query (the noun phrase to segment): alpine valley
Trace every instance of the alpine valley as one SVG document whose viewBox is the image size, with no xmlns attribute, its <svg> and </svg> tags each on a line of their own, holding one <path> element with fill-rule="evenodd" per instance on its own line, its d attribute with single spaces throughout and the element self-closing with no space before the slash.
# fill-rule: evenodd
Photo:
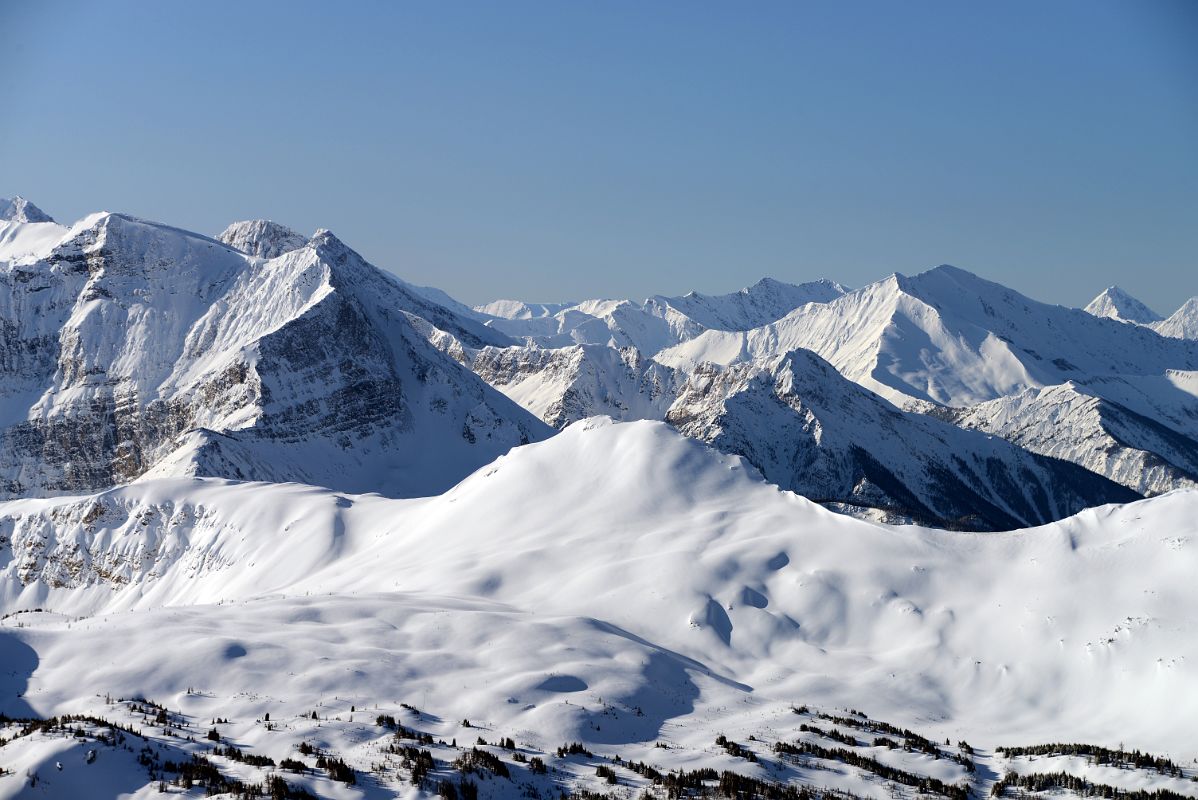
<svg viewBox="0 0 1198 800">
<path fill-rule="evenodd" d="M 1102 797 L 1117 800 L 1198 799 L 1198 342 L 1198 297 L 1166 316 L 1112 286 L 1081 310 L 1043 303 L 950 265 L 851 289 L 827 278 L 793 285 L 768 278 L 734 293 L 552 303 L 502 299 L 474 307 L 376 268 L 327 229 L 307 237 L 273 221 L 238 221 L 214 237 L 118 213 L 97 212 L 67 226 L 20 197 L 0 201 L 0 798 L 267 797 L 640 800 L 721 797 L 749 800 Z"/>
</svg>

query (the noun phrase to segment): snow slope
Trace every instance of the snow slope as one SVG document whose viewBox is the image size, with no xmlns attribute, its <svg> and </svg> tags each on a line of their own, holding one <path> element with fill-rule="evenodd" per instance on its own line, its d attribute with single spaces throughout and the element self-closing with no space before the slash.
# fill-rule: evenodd
<svg viewBox="0 0 1198 800">
<path fill-rule="evenodd" d="M 1114 747 L 1124 741 L 1187 760 L 1195 756 L 1187 722 L 1198 709 L 1194 693 L 1198 493 L 1186 490 L 1129 505 L 1100 507 L 1047 526 L 1001 534 L 969 534 L 873 524 L 837 514 L 760 481 L 739 458 L 721 455 L 657 422 L 615 424 L 597 419 L 575 424 L 550 440 L 514 450 L 439 497 L 411 500 L 347 495 L 311 487 L 176 479 L 120 488 L 96 496 L 12 501 L 0 505 L 3 609 L 40 608 L 59 614 L 0 635 L 10 672 L 0 711 L 62 712 L 138 692 L 191 708 L 200 720 L 227 715 L 242 739 L 266 710 L 289 720 L 321 703 L 343 719 L 349 705 L 409 703 L 435 713 L 437 736 L 474 737 L 447 721 L 468 718 L 490 738 L 509 734 L 542 750 L 571 739 L 629 754 L 663 737 L 685 752 L 701 752 L 720 730 L 738 736 L 794 736 L 790 703 L 866 708 L 872 715 L 976 745 L 1080 740 Z"/>
<path fill-rule="evenodd" d="M 509 341 L 484 326 L 431 303 L 377 270 L 327 231 L 272 259 L 248 256 L 207 237 L 118 214 L 103 213 L 80 220 L 54 248 L 34 258 L 0 263 L 0 324 L 5 332 L 0 363 L 0 493 L 7 496 L 98 489 L 145 475 L 207 475 L 310 482 L 339 488 L 407 495 L 439 492 L 511 447 L 549 434 L 540 422 L 437 351 L 412 328 L 408 315 L 421 315 L 477 346 Z M 278 230 L 261 229 L 259 236 L 274 237 Z"/>
</svg>

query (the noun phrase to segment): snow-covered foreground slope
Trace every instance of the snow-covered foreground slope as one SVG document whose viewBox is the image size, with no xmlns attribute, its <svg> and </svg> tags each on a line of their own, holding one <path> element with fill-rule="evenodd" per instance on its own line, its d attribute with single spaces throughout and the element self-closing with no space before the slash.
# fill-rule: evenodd
<svg viewBox="0 0 1198 800">
<path fill-rule="evenodd" d="M 84 219 L 45 248 L 0 263 L 0 497 L 99 489 L 145 476 L 208 475 L 280 481 L 296 480 L 351 490 L 405 495 L 438 493 L 512 446 L 548 435 L 550 429 L 430 346 L 412 327 L 410 316 L 424 318 L 475 346 L 509 343 L 502 335 L 431 302 L 375 269 L 326 230 L 305 241 L 277 225 L 247 223 L 226 236 L 264 259 L 200 235 L 107 212 Z"/>
<path fill-rule="evenodd" d="M 590 420 L 543 443 L 517 449 L 439 497 L 407 501 L 345 495 L 309 487 L 176 480 L 126 487 L 93 497 L 14 501 L 0 505 L 5 609 L 44 608 L 67 617 L 5 632 L 2 646 L 17 667 L 5 683 L 4 712 L 64 713 L 105 696 L 142 692 L 179 706 L 189 685 L 208 698 L 197 717 L 227 716 L 247 725 L 275 703 L 288 715 L 317 703 L 412 703 L 448 720 L 465 718 L 543 749 L 572 738 L 598 747 L 664 739 L 698 747 L 721 730 L 765 735 L 790 703 L 864 707 L 875 716 L 977 745 L 1077 739 L 1115 746 L 1124 741 L 1190 759 L 1189 720 L 1198 709 L 1195 695 L 1198 493 L 1183 491 L 1125 506 L 1097 508 L 1043 528 L 985 535 L 873 524 L 842 516 L 759 481 L 740 459 L 720 455 L 660 424 Z M 126 643 L 107 657 L 104 641 Z M 81 681 L 83 652 L 92 666 Z"/>
</svg>

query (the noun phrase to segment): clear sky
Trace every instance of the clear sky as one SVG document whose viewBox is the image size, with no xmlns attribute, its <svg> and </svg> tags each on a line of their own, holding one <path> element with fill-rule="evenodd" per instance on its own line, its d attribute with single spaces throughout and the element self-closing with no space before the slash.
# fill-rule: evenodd
<svg viewBox="0 0 1198 800">
<path fill-rule="evenodd" d="M 502 296 L 541 301 L 734 290 L 766 275 L 795 282 L 825 276 L 856 286 L 896 271 L 909 274 L 950 262 L 1047 301 L 1077 306 L 1115 282 L 1166 314 L 1198 290 L 1198 3 L 1187 0 L 1036 0 L 1032 2 L 582 2 L 72 2 L 0 0 L 0 195 L 23 194 L 64 222 L 98 209 L 123 211 L 212 234 L 236 218 L 269 217 L 306 232 L 326 226 L 374 262 L 413 282 L 435 285 L 472 304 Z"/>
</svg>

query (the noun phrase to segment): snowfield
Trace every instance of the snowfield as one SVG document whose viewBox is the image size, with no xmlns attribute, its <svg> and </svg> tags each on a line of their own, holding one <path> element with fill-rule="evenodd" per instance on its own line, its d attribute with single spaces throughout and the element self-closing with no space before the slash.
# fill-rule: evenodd
<svg viewBox="0 0 1198 800">
<path fill-rule="evenodd" d="M 120 718 L 112 698 L 146 697 L 182 714 L 201 735 L 214 717 L 237 746 L 281 760 L 302 741 L 318 742 L 366 772 L 380 758 L 377 713 L 403 713 L 402 702 L 426 712 L 406 723 L 449 743 L 509 737 L 531 752 L 547 753 L 573 740 L 595 753 L 687 768 L 727 762 L 710 744 L 721 733 L 743 740 L 794 741 L 797 704 L 825 710 L 855 708 L 937 740 L 967 741 L 980 751 L 1004 745 L 1079 740 L 1115 748 L 1125 742 L 1186 763 L 1196 756 L 1188 723 L 1196 712 L 1198 492 L 1182 491 L 1128 505 L 1097 508 L 1045 527 L 1000 534 L 966 534 L 853 520 L 765 483 L 740 459 L 717 453 L 659 423 L 590 419 L 547 441 L 515 449 L 440 496 L 412 501 L 349 495 L 312 487 L 203 480 L 151 481 L 91 496 L 0 503 L 0 533 L 12 549 L 3 571 L 4 608 L 44 610 L 8 616 L 0 640 L 8 670 L 0 711 L 11 716 L 77 714 Z M 22 760 L 53 781 L 60 740 L 47 736 L 44 746 L 21 744 Z M 24 778 L 19 771 L 0 788 L 12 796 Z M 267 731 L 261 721 L 267 713 L 284 727 Z M 850 774 L 843 788 L 869 794 Z M 483 789 L 503 795 L 508 784 L 487 782 Z M 300 720 L 313 709 L 335 721 Z M 841 785 L 821 774 L 813 785 Z"/>
</svg>

